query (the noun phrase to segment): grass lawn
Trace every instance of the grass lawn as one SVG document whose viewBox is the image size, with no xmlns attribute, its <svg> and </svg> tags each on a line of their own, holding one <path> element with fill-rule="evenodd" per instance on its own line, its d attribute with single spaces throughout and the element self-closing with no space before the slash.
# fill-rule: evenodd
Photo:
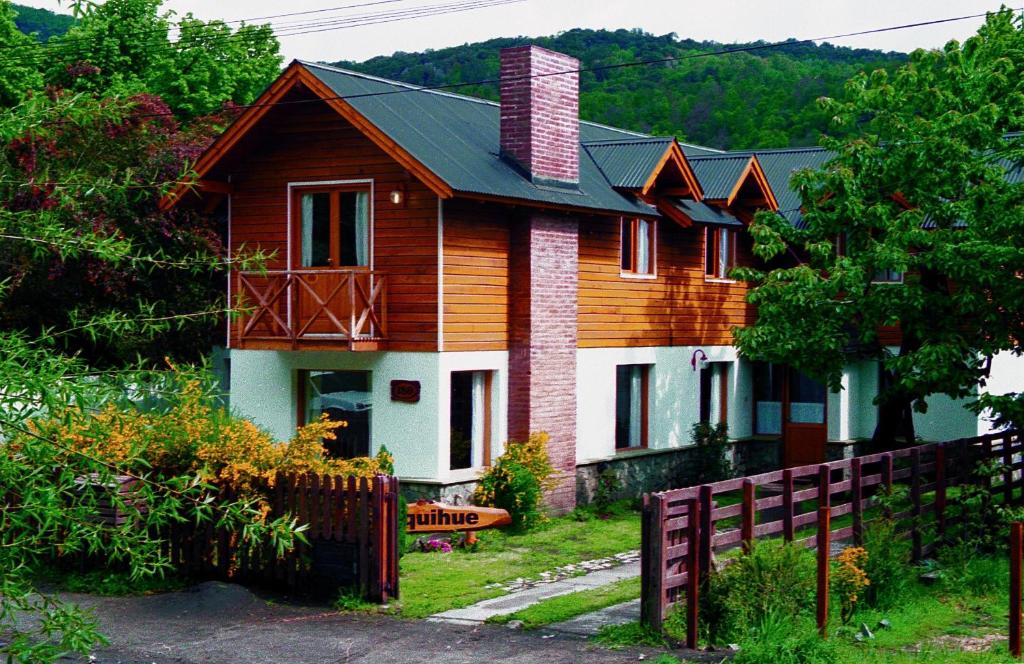
<svg viewBox="0 0 1024 664">
<path fill-rule="evenodd" d="M 572 515 L 552 519 L 527 533 L 517 534 L 496 530 L 480 531 L 477 551 L 456 550 L 449 554 L 411 552 L 403 556 L 400 563 L 401 587 L 400 614 L 406 617 L 419 618 L 450 609 L 463 607 L 504 593 L 501 588 L 486 588 L 488 584 L 508 582 L 520 578 L 530 578 L 557 567 L 590 559 L 600 558 L 640 548 L 640 513 L 619 508 L 607 519 L 592 518 L 581 520 Z"/>
<path fill-rule="evenodd" d="M 522 621 L 524 629 L 531 629 L 567 620 L 574 617 L 640 598 L 640 577 L 635 577 L 590 590 L 576 592 L 546 600 L 518 612 L 489 618 L 488 622 L 503 624 L 515 620 Z"/>
</svg>

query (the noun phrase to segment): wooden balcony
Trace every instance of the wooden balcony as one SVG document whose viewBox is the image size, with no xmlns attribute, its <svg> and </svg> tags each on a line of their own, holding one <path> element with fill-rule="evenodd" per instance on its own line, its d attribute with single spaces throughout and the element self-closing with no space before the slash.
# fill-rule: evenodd
<svg viewBox="0 0 1024 664">
<path fill-rule="evenodd" d="M 383 350 L 387 337 L 387 277 L 384 273 L 363 269 L 302 269 L 288 271 L 234 272 L 231 295 L 232 301 L 240 312 L 234 324 L 232 343 L 239 348 L 337 350 L 341 347 L 356 351 Z"/>
</svg>

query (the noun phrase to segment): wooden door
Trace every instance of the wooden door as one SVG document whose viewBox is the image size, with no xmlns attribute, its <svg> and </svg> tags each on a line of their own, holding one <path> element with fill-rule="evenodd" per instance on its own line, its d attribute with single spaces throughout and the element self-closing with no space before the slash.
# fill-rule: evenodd
<svg viewBox="0 0 1024 664">
<path fill-rule="evenodd" d="M 821 463 L 825 462 L 825 446 L 827 438 L 827 392 L 824 385 L 791 368 L 787 370 L 784 390 L 783 417 L 784 465 L 789 467 Z"/>
</svg>

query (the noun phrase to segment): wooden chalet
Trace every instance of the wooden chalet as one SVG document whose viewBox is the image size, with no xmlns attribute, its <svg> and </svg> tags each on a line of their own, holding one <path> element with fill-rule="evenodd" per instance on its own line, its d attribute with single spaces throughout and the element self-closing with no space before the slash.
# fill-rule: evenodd
<svg viewBox="0 0 1024 664">
<path fill-rule="evenodd" d="M 274 254 L 265 271 L 233 271 L 227 288 L 244 313 L 229 323 L 231 406 L 284 440 L 301 424 L 324 415 L 350 423 L 330 446 L 337 455 L 371 454 L 386 444 L 407 491 L 443 498 L 466 491 L 507 441 L 544 430 L 561 483 L 548 499 L 558 509 L 569 509 L 598 467 L 609 463 L 636 466 L 652 488 L 680 469 L 695 421 L 723 421 L 736 439 L 786 440 L 788 462 L 824 460 L 826 439 L 846 440 L 870 434 L 868 419 L 850 400 L 870 391 L 870 368 L 858 369 L 845 396 L 827 394 L 822 386 L 783 368 L 755 365 L 737 356 L 730 331 L 753 320 L 744 284 L 728 278 L 732 266 L 754 260 L 745 226 L 759 208 L 799 214 L 787 181 L 792 169 L 825 160 L 821 150 L 727 153 L 578 120 L 577 61 L 530 45 L 502 51 L 501 105 L 297 60 L 234 122 L 196 164 L 197 186 L 176 191 L 167 204 L 202 198 L 207 206 L 227 206 L 231 256 L 257 248 Z"/>
</svg>

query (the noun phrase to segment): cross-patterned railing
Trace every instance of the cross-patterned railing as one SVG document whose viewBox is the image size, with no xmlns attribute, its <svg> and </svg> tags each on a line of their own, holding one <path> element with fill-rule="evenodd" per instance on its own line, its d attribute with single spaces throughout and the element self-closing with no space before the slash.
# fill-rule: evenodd
<svg viewBox="0 0 1024 664">
<path fill-rule="evenodd" d="M 300 270 L 235 273 L 232 297 L 240 313 L 236 321 L 236 336 L 239 341 L 288 341 L 295 345 L 303 341 L 346 341 L 350 343 L 362 341 L 379 341 L 387 338 L 386 300 L 387 296 L 387 276 L 381 272 L 356 269 L 310 269 Z"/>
</svg>

